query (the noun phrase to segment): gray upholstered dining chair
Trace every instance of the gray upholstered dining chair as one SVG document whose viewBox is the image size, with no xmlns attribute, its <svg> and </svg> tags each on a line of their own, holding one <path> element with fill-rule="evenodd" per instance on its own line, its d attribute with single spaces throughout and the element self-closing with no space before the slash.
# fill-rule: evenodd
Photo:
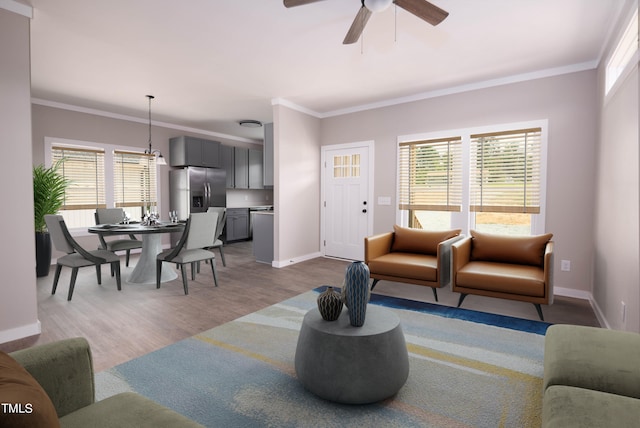
<svg viewBox="0 0 640 428">
<path fill-rule="evenodd" d="M 194 213 L 189 216 L 182 236 L 175 248 L 166 250 L 158 254 L 156 261 L 156 284 L 158 289 L 160 288 L 162 268 L 163 262 L 168 262 L 175 263 L 180 266 L 185 295 L 188 295 L 188 286 L 185 265 L 190 263 L 192 280 L 195 280 L 195 275 L 196 263 L 202 261 L 209 261 L 211 265 L 215 286 L 218 286 L 215 264 L 215 254 L 208 249 L 213 241 L 218 218 L 218 213 L 214 212 L 207 212 L 205 213 Z"/>
<path fill-rule="evenodd" d="M 128 268 L 130 257 L 130 251 L 133 249 L 137 249 L 142 247 L 142 242 L 136 238 L 132 233 L 127 236 L 130 238 L 107 239 L 100 233 L 99 238 L 101 246 L 100 248 L 111 252 L 122 251 L 126 251 L 125 264 Z M 97 208 L 95 214 L 95 218 L 96 224 L 118 224 L 123 222 L 125 216 L 123 208 Z"/>
<path fill-rule="evenodd" d="M 218 212 L 218 219 L 216 228 L 216 232 L 214 238 L 214 244 L 209 248 L 218 248 L 220 253 L 221 259 L 223 266 L 227 266 L 226 265 L 223 248 L 224 244 L 221 238 L 222 233 L 225 225 L 227 216 L 225 207 L 209 207 L 207 212 Z"/>
<path fill-rule="evenodd" d="M 101 265 L 109 263 L 111 266 L 111 272 L 115 274 L 117 285 L 117 290 L 121 290 L 120 260 L 118 256 L 109 251 L 101 249 L 88 251 L 81 247 L 71 236 L 61 215 L 45 215 L 45 222 L 55 248 L 59 251 L 66 253 L 66 255 L 57 258 L 57 265 L 51 294 L 55 294 L 62 267 L 65 266 L 72 268 L 72 271 L 67 300 L 71 301 L 76 281 L 78 271 L 79 267 L 96 266 L 97 282 L 101 285 Z"/>
</svg>

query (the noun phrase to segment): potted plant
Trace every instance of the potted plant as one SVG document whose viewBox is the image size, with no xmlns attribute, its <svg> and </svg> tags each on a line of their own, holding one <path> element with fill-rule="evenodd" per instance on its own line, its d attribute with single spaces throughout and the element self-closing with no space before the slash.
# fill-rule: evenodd
<svg viewBox="0 0 640 428">
<path fill-rule="evenodd" d="M 51 260 L 51 240 L 45 222 L 44 216 L 48 214 L 56 214 L 64 204 L 65 191 L 69 183 L 68 179 L 58 173 L 58 163 L 48 168 L 41 165 L 33 167 L 34 216 L 35 235 L 36 247 L 36 271 L 37 277 L 48 276 Z"/>
</svg>

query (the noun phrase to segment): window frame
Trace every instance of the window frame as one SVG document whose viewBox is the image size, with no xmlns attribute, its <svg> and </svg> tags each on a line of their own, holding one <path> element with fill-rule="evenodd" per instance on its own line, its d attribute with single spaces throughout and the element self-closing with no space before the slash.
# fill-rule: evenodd
<svg viewBox="0 0 640 428">
<path fill-rule="evenodd" d="M 448 138 L 454 135 L 462 137 L 462 208 L 460 212 L 451 212 L 451 228 L 462 229 L 462 233 L 468 235 L 470 230 L 475 228 L 475 217 L 470 209 L 470 189 L 471 135 L 499 132 L 505 132 L 524 129 L 541 128 L 540 143 L 540 214 L 531 214 L 531 224 L 530 235 L 536 235 L 546 233 L 545 226 L 546 209 L 548 146 L 548 118 L 528 121 L 499 124 L 465 128 L 451 129 L 407 135 L 398 136 L 396 148 L 396 223 L 408 228 L 409 220 L 408 210 L 399 209 L 400 175 L 399 161 L 400 151 L 400 144 L 412 141 L 433 140 Z"/>
<path fill-rule="evenodd" d="M 640 53 L 639 14 L 639 10 L 636 6 L 626 18 L 624 27 L 615 37 L 615 43 L 613 46 L 604 68 L 604 79 L 603 86 L 605 102 L 609 100 L 617 91 L 632 71 L 637 65 L 640 60 Z M 635 52 L 630 56 L 625 64 L 616 63 L 612 63 L 616 58 L 620 59 L 620 54 L 622 50 L 632 47 L 632 42 L 625 45 L 625 41 L 629 42 L 635 36 Z"/>
<path fill-rule="evenodd" d="M 107 144 L 87 141 L 50 137 L 45 137 L 44 152 L 44 164 L 49 168 L 52 164 L 52 146 L 67 146 L 71 148 L 76 148 L 92 150 L 104 150 L 104 161 L 105 169 L 104 173 L 105 187 L 105 196 L 106 206 L 110 208 L 115 207 L 114 174 L 114 151 L 139 152 L 143 155 L 145 149 L 131 146 Z M 162 206 L 161 180 L 160 169 L 156 161 L 156 197 L 158 209 Z M 73 236 L 89 236 L 88 227 L 86 227 L 68 229 Z"/>
</svg>

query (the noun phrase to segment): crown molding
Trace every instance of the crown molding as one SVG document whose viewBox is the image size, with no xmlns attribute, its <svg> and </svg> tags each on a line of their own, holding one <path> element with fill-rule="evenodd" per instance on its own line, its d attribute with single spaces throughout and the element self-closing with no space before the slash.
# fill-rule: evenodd
<svg viewBox="0 0 640 428">
<path fill-rule="evenodd" d="M 391 106 L 434 98 L 443 96 L 456 94 L 494 87 L 550 77 L 583 71 L 596 69 L 598 65 L 598 61 L 590 61 L 568 66 L 542 70 L 538 71 L 478 82 L 438 90 L 419 93 L 409 96 L 391 99 L 378 102 L 325 112 L 320 114 L 320 118 L 326 118 Z"/>
<path fill-rule="evenodd" d="M 33 9 L 31 6 L 20 3 L 14 0 L 0 0 L 0 9 L 4 9 L 26 17 L 32 20 L 33 16 Z"/>
<path fill-rule="evenodd" d="M 281 105 L 289 108 L 309 115 L 318 118 L 323 118 L 323 114 L 307 108 L 291 102 L 285 99 L 281 98 L 273 98 L 272 101 L 272 106 Z"/>
<path fill-rule="evenodd" d="M 32 104 L 55 108 L 93 115 L 115 119 L 139 123 L 148 124 L 149 122 L 148 118 L 141 118 L 133 116 L 119 114 L 100 110 L 76 106 L 37 98 L 32 98 Z M 152 121 L 153 125 L 171 129 L 194 133 L 241 142 L 255 144 L 262 144 L 261 140 L 252 139 L 241 137 L 195 128 L 183 126 L 165 122 Z"/>
<path fill-rule="evenodd" d="M 304 107 L 282 98 L 276 98 L 272 99 L 272 105 L 282 105 L 292 109 L 312 116 L 321 119 L 397 105 L 439 97 L 467 92 L 510 84 L 584 71 L 596 69 L 599 64 L 599 60 L 595 60 L 562 67 L 548 69 L 478 82 L 432 91 L 423 92 L 409 96 L 389 99 L 378 102 L 360 105 L 321 113 Z"/>
</svg>

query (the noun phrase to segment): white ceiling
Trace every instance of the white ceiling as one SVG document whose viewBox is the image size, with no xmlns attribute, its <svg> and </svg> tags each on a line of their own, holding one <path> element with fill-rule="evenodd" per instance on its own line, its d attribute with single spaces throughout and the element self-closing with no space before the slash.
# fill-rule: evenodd
<svg viewBox="0 0 640 428">
<path fill-rule="evenodd" d="M 341 43 L 361 4 L 359 0 L 328 0 L 287 10 L 281 0 L 22 0 L 34 6 L 32 25 L 32 95 L 37 102 L 56 103 L 147 119 L 148 93 L 156 97 L 152 104 L 152 121 L 253 139 L 261 138 L 262 130 L 241 128 L 236 122 L 241 119 L 272 120 L 272 99 L 281 99 L 321 117 L 396 100 L 426 96 L 453 88 L 467 87 L 521 75 L 538 75 L 594 68 L 599 61 L 605 40 L 628 0 L 433 0 L 439 6 L 451 15 L 436 28 L 395 6 L 372 16 L 364 33 L 363 42 L 346 46 Z"/>
</svg>

